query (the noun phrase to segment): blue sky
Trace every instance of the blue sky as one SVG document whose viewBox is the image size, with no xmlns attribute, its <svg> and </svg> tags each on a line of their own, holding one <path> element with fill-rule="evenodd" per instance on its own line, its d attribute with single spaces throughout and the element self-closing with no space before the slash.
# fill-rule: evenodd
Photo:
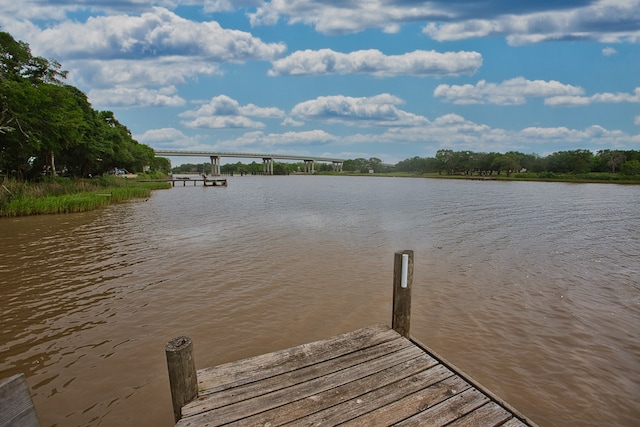
<svg viewBox="0 0 640 427">
<path fill-rule="evenodd" d="M 505 152 L 512 150 L 543 155 L 562 150 L 640 149 L 640 0 L 538 0 L 534 1 L 400 0 L 157 0 L 0 0 L 0 29 L 29 44 L 34 54 L 58 60 L 69 73 L 68 82 L 84 91 L 95 109 L 113 111 L 138 141 L 162 150 L 196 150 L 303 155 L 340 158 L 377 157 L 389 164 L 415 156 L 434 156 L 438 149 Z M 173 164 L 205 162 L 202 158 L 173 158 Z"/>
</svg>

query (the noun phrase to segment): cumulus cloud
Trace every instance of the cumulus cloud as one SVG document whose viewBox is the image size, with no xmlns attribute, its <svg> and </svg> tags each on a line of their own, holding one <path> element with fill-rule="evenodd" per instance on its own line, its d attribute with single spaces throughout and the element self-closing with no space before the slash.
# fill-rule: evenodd
<svg viewBox="0 0 640 427">
<path fill-rule="evenodd" d="M 281 43 L 266 43 L 246 32 L 222 28 L 216 21 L 196 22 L 183 18 L 164 8 L 157 7 L 138 16 L 124 15 L 99 16 L 89 18 L 86 22 L 66 21 L 42 31 L 31 42 L 39 46 L 47 46 L 47 51 L 60 59 L 86 58 L 135 59 L 164 56 L 197 57 L 216 62 L 259 60 L 270 60 L 284 53 L 287 47 Z"/>
<path fill-rule="evenodd" d="M 456 104 L 486 104 L 513 105 L 524 104 L 529 97 L 553 97 L 581 95 L 585 92 L 582 88 L 561 83 L 557 81 L 529 80 L 522 77 L 518 77 L 498 83 L 489 83 L 484 80 L 479 81 L 476 85 L 467 84 L 463 85 L 450 85 L 444 84 L 437 86 L 434 92 L 434 96 L 443 98 L 448 102 Z"/>
<path fill-rule="evenodd" d="M 295 1 L 265 1 L 248 15 L 252 25 L 274 25 L 282 18 L 290 24 L 301 24 L 313 26 L 319 32 L 331 34 L 358 32 L 368 28 L 378 28 L 389 33 L 398 32 L 403 25 L 422 21 L 428 23 L 424 28 L 424 33 L 436 40 L 457 40 L 474 37 L 501 36 L 507 37 L 510 44 L 517 45 L 564 39 L 585 39 L 598 40 L 606 43 L 623 42 L 636 43 L 640 38 L 640 33 L 637 22 L 640 15 L 640 0 L 575 0 L 568 4 L 564 2 L 509 2 L 490 0 L 482 2 L 453 2 L 444 0 L 420 1 L 355 0 L 347 2 L 328 2 L 320 0 L 299 0 Z"/>
<path fill-rule="evenodd" d="M 445 114 L 422 126 L 410 127 L 397 127 L 391 128 L 381 134 L 371 135 L 360 135 L 343 138 L 343 143 L 372 142 L 395 144 L 402 143 L 408 143 L 432 145 L 436 148 L 448 148 L 456 150 L 487 151 L 498 151 L 503 152 L 520 149 L 520 147 L 543 146 L 550 144 L 565 146 L 569 149 L 575 148 L 611 146 L 628 146 L 629 141 L 640 141 L 640 135 L 630 135 L 618 130 L 610 130 L 598 125 L 593 125 L 583 129 L 573 129 L 565 127 L 529 127 L 518 130 L 496 128 L 483 124 L 474 122 L 456 114 Z"/>
<path fill-rule="evenodd" d="M 108 89 L 100 89 L 92 90 L 88 93 L 88 97 L 93 105 L 110 108 L 125 107 L 177 107 L 185 105 L 186 101 L 177 94 L 177 89 L 173 86 L 166 87 L 158 89 L 122 87 L 118 86 Z"/>
<path fill-rule="evenodd" d="M 149 7 L 141 3 L 130 5 L 148 10 L 137 15 L 122 14 L 95 16 L 82 21 L 65 19 L 41 29 L 32 23 L 10 20 L 11 28 L 19 28 L 19 34 L 25 34 L 34 53 L 47 57 L 55 57 L 69 72 L 69 83 L 93 90 L 95 96 L 113 101 L 115 106 L 132 104 L 135 100 L 141 101 L 138 106 L 159 105 L 177 105 L 180 101 L 175 97 L 166 98 L 161 96 L 175 85 L 180 85 L 202 76 L 221 74 L 220 64 L 231 62 L 240 63 L 253 60 L 272 60 L 287 51 L 284 43 L 266 43 L 247 32 L 222 28 L 219 23 L 212 21 L 197 22 L 183 18 L 163 7 Z M 108 4 L 94 1 L 92 5 L 99 10 Z M 67 11 L 71 7 L 62 0 L 60 8 Z M 114 88 L 114 93 L 110 95 L 99 89 Z M 152 88 L 134 93 L 132 88 Z M 128 102 L 122 95 L 127 92 L 132 96 Z"/>
<path fill-rule="evenodd" d="M 201 75 L 210 75 L 221 74 L 218 65 L 195 58 L 186 61 L 184 57 L 170 57 L 150 58 L 138 60 L 127 60 L 123 59 L 109 60 L 74 60 L 65 62 L 65 67 L 71 70 L 70 79 L 80 85 L 100 88 L 111 87 L 115 85 L 134 87 L 174 85 L 185 84 L 189 80 Z"/>
<path fill-rule="evenodd" d="M 519 132 L 520 137 L 529 142 L 545 143 L 554 142 L 571 142 L 575 143 L 584 142 L 590 144 L 594 141 L 615 142 L 628 138 L 628 135 L 619 130 L 608 130 L 601 126 L 597 125 L 592 125 L 582 130 L 576 129 L 569 129 L 565 127 L 553 127 L 549 128 L 535 127 L 528 127 Z"/>
<path fill-rule="evenodd" d="M 320 0 L 299 0 L 294 2 L 280 1 L 265 2 L 252 13 L 248 14 L 252 25 L 272 25 L 278 22 L 280 16 L 285 17 L 290 24 L 300 24 L 311 25 L 318 31 L 323 33 L 334 34 L 357 32 L 367 28 L 379 28 L 389 33 L 397 32 L 402 23 L 420 20 L 445 18 L 454 14 L 445 10 L 446 8 L 427 1 L 406 3 L 402 2 L 389 2 L 385 0 L 371 0 L 367 1 L 359 0 L 347 2 L 328 2 Z"/>
<path fill-rule="evenodd" d="M 6 27 L 8 23 L 18 21 L 34 19 L 42 19 L 43 16 L 53 20 L 65 20 L 68 12 L 76 10 L 80 6 L 71 4 L 65 5 L 55 4 L 47 2 L 29 2 L 29 7 L 25 7 L 25 2 L 12 0 L 0 0 L 0 10 L 2 10 L 2 16 L 0 16 L 0 25 L 2 25 L 4 31 L 14 31 Z M 6 19 L 11 16 L 13 19 Z"/>
<path fill-rule="evenodd" d="M 640 40 L 640 30 L 637 24 L 640 14 L 640 0 L 600 0 L 570 8 L 563 8 L 547 10 L 542 12 L 501 14 L 496 8 L 496 15 L 485 19 L 459 19 L 454 22 L 428 23 L 422 31 L 435 40 L 442 41 L 458 40 L 476 37 L 506 36 L 508 43 L 514 46 L 556 40 L 595 40 L 605 43 L 625 42 L 636 43 Z"/>
<path fill-rule="evenodd" d="M 554 106 L 565 107 L 584 106 L 596 103 L 640 103 L 640 87 L 636 87 L 633 93 L 599 93 L 589 96 L 556 96 L 545 99 L 545 105 Z"/>
<path fill-rule="evenodd" d="M 370 74 L 378 76 L 410 75 L 423 76 L 435 76 L 469 74 L 474 74 L 482 64 L 482 55 L 477 52 L 449 52 L 443 53 L 419 50 L 401 55 L 386 55 L 375 49 L 357 51 L 345 54 L 328 49 L 297 51 L 284 58 L 273 61 L 269 76 L 286 75 L 356 74 Z"/>
<path fill-rule="evenodd" d="M 634 120 L 634 124 L 640 126 L 640 115 L 636 116 L 635 116 Z"/>
<path fill-rule="evenodd" d="M 306 120 L 322 121 L 332 123 L 340 123 L 357 126 L 401 126 L 418 125 L 426 121 L 423 117 L 401 110 L 396 106 L 404 103 L 401 99 L 389 94 L 381 94 L 376 96 L 356 98 L 341 95 L 320 97 L 297 104 L 291 111 L 291 115 Z"/>
<path fill-rule="evenodd" d="M 602 49 L 602 54 L 605 56 L 612 56 L 618 53 L 617 50 L 611 47 L 606 47 Z"/>
<path fill-rule="evenodd" d="M 265 133 L 261 131 L 248 132 L 237 138 L 216 143 L 215 148 L 218 150 L 239 151 L 248 152 L 250 151 L 255 152 L 265 151 L 274 148 L 295 145 L 317 145 L 324 145 L 336 142 L 339 138 L 330 134 L 323 130 L 311 130 L 307 131 L 278 133 Z M 295 154 L 301 154 L 297 150 Z"/>
<path fill-rule="evenodd" d="M 182 122 L 185 126 L 195 128 L 264 128 L 265 124 L 261 122 L 253 120 L 249 117 L 268 118 L 284 118 L 285 114 L 282 110 L 271 107 L 259 107 L 253 104 L 242 106 L 235 100 L 225 95 L 220 95 L 212 98 L 208 103 L 202 105 L 196 109 L 183 112 L 179 116 L 186 119 L 191 119 Z"/>
<path fill-rule="evenodd" d="M 135 139 L 141 143 L 148 145 L 156 149 L 168 149 L 175 150 L 179 149 L 186 150 L 193 150 L 199 143 L 198 138 L 188 136 L 179 130 L 174 128 L 160 128 L 148 130 L 140 135 L 135 135 Z"/>
</svg>

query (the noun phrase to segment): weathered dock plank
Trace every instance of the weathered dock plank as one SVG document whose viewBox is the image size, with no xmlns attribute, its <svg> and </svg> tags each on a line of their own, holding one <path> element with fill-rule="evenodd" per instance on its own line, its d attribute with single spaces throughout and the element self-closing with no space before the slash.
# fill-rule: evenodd
<svg viewBox="0 0 640 427">
<path fill-rule="evenodd" d="M 19 374 L 11 377 L 0 380 L 0 426 L 5 427 L 39 427 L 40 425 L 27 383 L 23 374 Z"/>
<path fill-rule="evenodd" d="M 522 420 L 461 378 L 452 370 L 409 340 L 384 325 L 375 325 L 335 337 L 248 359 L 198 371 L 199 397 L 182 408 L 182 417 L 177 426 L 250 425 L 334 425 L 342 423 L 355 426 L 390 425 L 443 425 L 454 421 L 464 425 L 496 425 L 514 418 L 525 425 Z"/>
<path fill-rule="evenodd" d="M 197 394 L 197 398 L 186 404 L 174 405 L 174 414 L 178 427 L 227 425 L 244 426 L 311 425 L 386 426 L 390 425 L 419 426 L 534 426 L 536 425 L 427 347 L 410 337 L 410 296 L 413 268 L 412 251 L 396 252 L 394 279 L 393 328 L 383 325 L 374 325 L 330 338 L 251 358 L 195 371 L 194 365 L 188 363 L 175 374 L 185 377 L 192 385 L 175 393 L 179 396 Z M 192 363 L 190 338 L 184 337 L 180 359 Z M 192 381 L 194 374 L 197 379 L 197 391 Z"/>
</svg>

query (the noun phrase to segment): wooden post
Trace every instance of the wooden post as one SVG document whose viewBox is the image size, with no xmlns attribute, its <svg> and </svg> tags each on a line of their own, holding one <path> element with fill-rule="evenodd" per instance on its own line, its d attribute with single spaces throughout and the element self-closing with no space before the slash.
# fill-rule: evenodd
<svg viewBox="0 0 640 427">
<path fill-rule="evenodd" d="M 410 338 L 411 297 L 411 293 L 413 278 L 414 254 L 412 250 L 404 250 L 395 253 L 394 262 L 393 297 L 393 307 L 392 328 L 397 332 L 406 338 Z"/>
<path fill-rule="evenodd" d="M 197 377 L 193 355 L 193 346 L 192 341 L 189 337 L 181 336 L 170 341 L 165 347 L 174 415 L 175 422 L 179 421 L 181 417 L 181 408 L 187 403 L 197 398 L 198 392 L 197 381 Z"/>
</svg>

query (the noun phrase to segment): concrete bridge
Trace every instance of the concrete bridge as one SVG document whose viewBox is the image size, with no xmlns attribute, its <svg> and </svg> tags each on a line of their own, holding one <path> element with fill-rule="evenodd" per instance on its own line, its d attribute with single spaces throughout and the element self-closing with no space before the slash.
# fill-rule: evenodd
<svg viewBox="0 0 640 427">
<path fill-rule="evenodd" d="M 220 160 L 222 157 L 237 158 L 261 158 L 263 161 L 263 173 L 267 175 L 273 175 L 273 159 L 284 160 L 295 160 L 304 162 L 304 173 L 315 173 L 314 162 L 331 162 L 334 171 L 342 171 L 342 166 L 345 160 L 341 159 L 320 157 L 273 154 L 240 153 L 218 152 L 194 151 L 170 150 L 155 150 L 155 155 L 159 157 L 167 157 L 182 156 L 195 157 L 206 156 L 210 158 L 211 162 L 211 175 L 218 176 L 221 174 L 220 169 Z"/>
</svg>

